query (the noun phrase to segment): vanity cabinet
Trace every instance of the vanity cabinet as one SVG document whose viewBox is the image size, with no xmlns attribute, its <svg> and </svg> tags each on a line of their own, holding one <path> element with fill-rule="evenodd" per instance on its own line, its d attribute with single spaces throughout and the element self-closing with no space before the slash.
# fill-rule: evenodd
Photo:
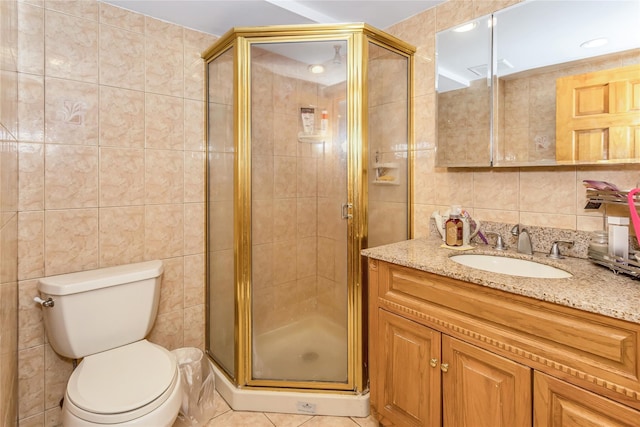
<svg viewBox="0 0 640 427">
<path fill-rule="evenodd" d="M 391 425 L 424 426 L 435 426 L 440 424 L 441 412 L 440 400 L 441 394 L 440 358 L 441 350 L 441 334 L 434 330 L 379 308 L 377 312 L 378 318 L 377 337 L 371 340 L 379 344 L 379 352 L 370 354 L 370 358 L 377 359 L 371 365 L 376 371 L 372 378 L 377 378 L 379 382 L 371 390 L 370 401 L 375 403 L 384 424 L 383 419 L 391 421 Z"/>
<path fill-rule="evenodd" d="M 450 427 L 456 426 L 521 427 L 530 425 L 531 415 L 531 368 L 443 334 L 442 368 L 443 376 L 443 426 Z"/>
<path fill-rule="evenodd" d="M 637 411 L 613 401 L 542 373 L 534 372 L 534 427 L 569 427 L 578 426 L 619 427 L 631 427 L 640 425 L 640 415 Z"/>
<path fill-rule="evenodd" d="M 542 426 L 640 426 L 640 325 L 526 297 L 374 259 L 369 259 L 369 365 L 372 414 L 385 426 L 489 426 L 493 427 Z"/>
<path fill-rule="evenodd" d="M 382 309 L 378 310 L 378 341 L 381 352 L 376 363 L 380 392 L 375 397 L 383 423 L 390 420 L 390 425 L 440 426 L 443 418 L 443 426 L 496 426 L 514 427 L 531 425 L 531 369 L 494 354 Z"/>
</svg>

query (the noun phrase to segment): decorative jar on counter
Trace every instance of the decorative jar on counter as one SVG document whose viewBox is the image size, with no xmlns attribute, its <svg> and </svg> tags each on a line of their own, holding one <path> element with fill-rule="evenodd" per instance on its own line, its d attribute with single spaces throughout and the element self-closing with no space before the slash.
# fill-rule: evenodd
<svg viewBox="0 0 640 427">
<path fill-rule="evenodd" d="M 594 252 L 597 252 L 603 254 L 608 254 L 608 235 L 607 231 L 602 230 L 600 231 L 593 231 L 590 238 L 589 249 Z"/>
</svg>

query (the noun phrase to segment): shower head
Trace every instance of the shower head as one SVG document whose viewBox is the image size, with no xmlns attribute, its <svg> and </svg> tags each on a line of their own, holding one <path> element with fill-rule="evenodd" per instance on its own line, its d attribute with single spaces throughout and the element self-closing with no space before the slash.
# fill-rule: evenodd
<svg viewBox="0 0 640 427">
<path fill-rule="evenodd" d="M 341 64 L 342 62 L 340 53 L 341 47 L 341 45 L 334 45 L 335 53 L 332 61 L 334 65 L 335 64 Z"/>
</svg>

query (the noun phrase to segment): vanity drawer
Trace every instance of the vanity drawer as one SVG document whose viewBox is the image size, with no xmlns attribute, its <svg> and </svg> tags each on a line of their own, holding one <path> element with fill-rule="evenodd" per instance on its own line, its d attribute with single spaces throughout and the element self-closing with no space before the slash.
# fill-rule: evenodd
<svg viewBox="0 0 640 427">
<path fill-rule="evenodd" d="M 430 327 L 510 358 L 533 368 L 605 395 L 633 407 L 640 408 L 640 325 L 542 301 L 389 263 L 378 261 L 378 304 L 386 309 L 400 313 Z"/>
</svg>

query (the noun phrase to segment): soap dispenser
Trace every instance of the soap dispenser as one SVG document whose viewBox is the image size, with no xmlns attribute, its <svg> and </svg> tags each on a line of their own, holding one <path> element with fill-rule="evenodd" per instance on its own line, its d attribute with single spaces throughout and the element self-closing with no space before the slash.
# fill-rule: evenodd
<svg viewBox="0 0 640 427">
<path fill-rule="evenodd" d="M 446 245 L 451 246 L 463 246 L 463 222 L 461 218 L 461 207 L 456 205 L 451 207 L 450 215 L 449 219 L 445 223 L 445 241 Z"/>
</svg>

